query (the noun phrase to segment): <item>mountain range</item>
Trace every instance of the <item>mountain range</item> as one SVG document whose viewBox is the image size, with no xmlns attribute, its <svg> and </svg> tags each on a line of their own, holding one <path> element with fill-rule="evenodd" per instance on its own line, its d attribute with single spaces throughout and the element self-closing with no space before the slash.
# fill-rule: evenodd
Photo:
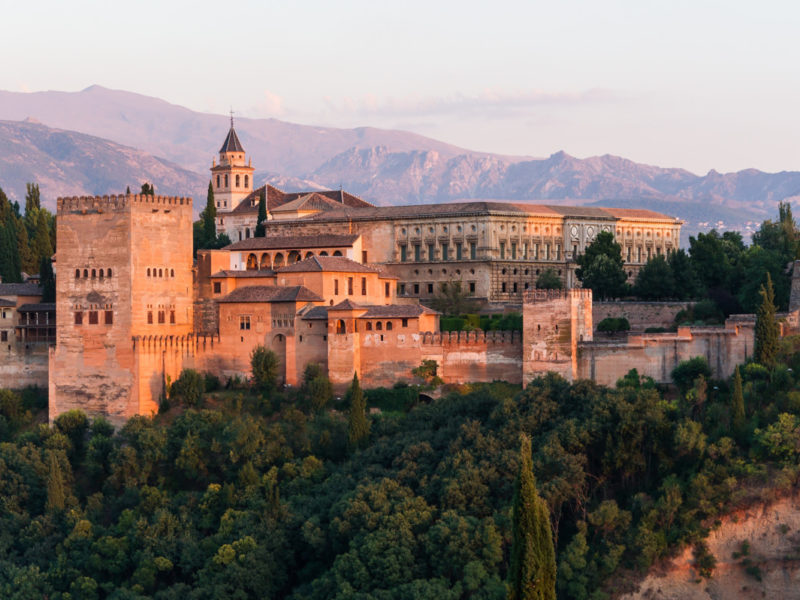
<svg viewBox="0 0 800 600">
<path fill-rule="evenodd" d="M 748 224 L 773 215 L 778 201 L 800 200 L 800 171 L 769 173 L 751 169 L 725 174 L 714 171 L 699 176 L 686 170 L 645 165 L 611 155 L 577 159 L 562 151 L 545 158 L 497 155 L 468 150 L 412 133 L 366 127 L 345 129 L 294 124 L 274 119 L 237 119 L 235 128 L 256 169 L 256 183 L 270 182 L 288 191 L 342 187 L 378 205 L 441 202 L 465 199 L 526 200 L 563 203 L 646 207 L 683 218 L 690 232 L 722 222 L 728 227 L 747 228 Z M 11 197 L 19 197 L 26 181 L 39 181 L 46 199 L 73 194 L 116 193 L 150 180 L 163 193 L 204 197 L 209 168 L 230 123 L 225 116 L 197 112 L 148 96 L 94 86 L 80 92 L 0 93 L 0 145 L 7 150 L 0 159 L 0 184 Z"/>
</svg>

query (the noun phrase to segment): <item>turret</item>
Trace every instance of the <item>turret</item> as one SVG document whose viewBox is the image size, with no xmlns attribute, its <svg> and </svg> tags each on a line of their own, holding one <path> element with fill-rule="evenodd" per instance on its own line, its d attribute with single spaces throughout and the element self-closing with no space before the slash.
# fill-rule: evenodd
<svg viewBox="0 0 800 600">
<path fill-rule="evenodd" d="M 211 173 L 216 207 L 218 214 L 228 213 L 253 191 L 253 174 L 254 170 L 246 156 L 245 151 L 234 128 L 233 118 L 231 115 L 231 123 L 229 131 L 219 152 L 219 163 L 212 161 Z"/>
</svg>

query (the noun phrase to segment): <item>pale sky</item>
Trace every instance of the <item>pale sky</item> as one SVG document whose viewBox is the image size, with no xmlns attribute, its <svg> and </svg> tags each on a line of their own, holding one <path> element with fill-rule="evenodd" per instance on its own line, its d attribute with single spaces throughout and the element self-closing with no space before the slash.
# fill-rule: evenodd
<svg viewBox="0 0 800 600">
<path fill-rule="evenodd" d="M 245 117 L 272 117 L 300 123 L 341 127 L 370 126 L 409 130 L 474 150 L 544 157 L 561 149 L 579 158 L 608 153 L 663 167 L 682 167 L 701 174 L 712 168 L 725 172 L 751 167 L 768 171 L 800 170 L 800 1 L 682 1 L 403 1 L 357 0 L 281 2 L 239 0 L 235 2 L 144 0 L 133 2 L 40 0 L 32 3 L 2 1 L 3 30 L 0 36 L 0 88 L 13 91 L 79 90 L 94 84 L 151 95 L 195 110 L 224 113 L 231 107 Z"/>
</svg>

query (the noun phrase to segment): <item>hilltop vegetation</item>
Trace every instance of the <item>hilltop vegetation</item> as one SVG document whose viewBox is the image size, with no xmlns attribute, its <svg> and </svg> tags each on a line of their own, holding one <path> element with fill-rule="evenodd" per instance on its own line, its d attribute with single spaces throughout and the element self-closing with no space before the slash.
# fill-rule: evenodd
<svg viewBox="0 0 800 600">
<path fill-rule="evenodd" d="M 675 372 L 682 391 L 667 393 L 633 371 L 612 390 L 584 380 L 571 384 L 552 374 L 535 380 L 525 389 L 500 383 L 461 387 L 428 404 L 420 403 L 415 388 L 369 391 L 366 404 L 383 407 L 354 438 L 345 400 L 326 407 L 329 390 L 316 372 L 301 389 L 280 393 L 265 379 L 257 391 L 218 390 L 200 395 L 195 390 L 217 386 L 213 378 L 186 377 L 170 400 L 172 408 L 153 418 L 135 417 L 117 432 L 103 419 L 89 420 L 79 411 L 60 415 L 52 426 L 36 423 L 37 397 L 3 392 L 0 399 L 0 596 L 6 598 L 116 599 L 273 598 L 310 599 L 504 598 L 512 535 L 512 500 L 521 432 L 531 436 L 536 485 L 550 512 L 556 546 L 559 598 L 605 598 L 612 587 L 686 544 L 700 544 L 714 518 L 734 507 L 783 493 L 797 484 L 800 446 L 800 340 L 785 339 L 772 369 L 752 362 L 741 369 L 740 382 L 706 381 L 702 358 Z M 703 560 L 704 574 L 713 574 L 713 561 Z"/>
</svg>

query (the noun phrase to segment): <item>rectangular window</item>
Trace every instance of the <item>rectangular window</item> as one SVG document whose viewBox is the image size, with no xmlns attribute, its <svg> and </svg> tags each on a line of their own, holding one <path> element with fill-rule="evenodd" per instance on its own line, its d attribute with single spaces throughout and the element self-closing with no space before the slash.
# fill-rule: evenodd
<svg viewBox="0 0 800 600">
<path fill-rule="evenodd" d="M 403 245 L 400 245 L 400 261 L 404 263 L 407 259 L 407 247 L 405 244 L 401 244 Z"/>
<path fill-rule="evenodd" d="M 560 260 L 561 256 L 560 251 L 561 253 L 561 249 L 560 244 L 556 244 L 555 247 L 555 260 Z"/>
<path fill-rule="evenodd" d="M 362 252 L 362 263 L 365 264 L 369 261 L 367 259 L 368 257 L 368 251 L 364 250 Z"/>
<path fill-rule="evenodd" d="M 500 257 L 501 259 L 505 259 L 505 242 L 500 242 L 500 247 L 499 245 L 500 251 Z"/>
<path fill-rule="evenodd" d="M 626 262 L 631 262 L 631 251 L 632 249 L 629 245 L 626 249 Z"/>
<path fill-rule="evenodd" d="M 334 295 L 338 295 L 339 293 L 339 283 L 338 279 L 335 279 L 334 282 Z"/>
<path fill-rule="evenodd" d="M 216 295 L 217 294 L 221 293 L 221 283 L 219 282 L 214 282 L 213 285 L 213 291 Z"/>
<path fill-rule="evenodd" d="M 251 326 L 250 315 L 240 315 L 240 330 L 250 330 Z"/>
<path fill-rule="evenodd" d="M 507 284 L 506 282 L 502 282 L 501 286 L 501 290 L 504 294 L 507 290 Z"/>
<path fill-rule="evenodd" d="M 149 324 L 153 324 L 153 313 L 152 311 L 148 311 L 147 316 L 147 323 Z"/>
<path fill-rule="evenodd" d="M 527 243 L 523 243 L 522 246 L 522 258 L 523 260 L 527 260 L 528 256 L 527 255 Z"/>
<path fill-rule="evenodd" d="M 90 325 L 94 325 L 98 324 L 99 320 L 98 319 L 98 312 L 96 311 L 90 311 L 89 314 L 89 323 Z"/>
<path fill-rule="evenodd" d="M 361 280 L 361 294 L 362 296 L 367 295 L 367 281 L 366 277 L 362 277 Z"/>
<path fill-rule="evenodd" d="M 432 294 L 433 292 L 433 285 L 432 283 L 428 283 L 427 286 L 427 292 L 428 294 Z"/>
<path fill-rule="evenodd" d="M 443 243 L 441 244 L 442 254 L 442 260 L 445 261 L 449 260 L 449 244 L 447 243 Z"/>
<path fill-rule="evenodd" d="M 414 247 L 414 258 L 416 262 L 420 262 L 421 260 L 421 247 L 419 244 L 415 244 Z"/>
<path fill-rule="evenodd" d="M 474 282 L 469 282 L 469 292 L 472 294 L 474 294 L 476 289 L 476 283 Z"/>
<path fill-rule="evenodd" d="M 458 242 L 457 242 L 455 246 L 456 250 L 456 260 L 462 260 L 463 256 L 462 255 L 462 243 Z"/>
<path fill-rule="evenodd" d="M 413 287 L 413 291 L 414 295 L 419 295 L 419 284 L 417 283 L 415 283 Z"/>
<path fill-rule="evenodd" d="M 428 247 L 428 261 L 434 261 L 435 259 L 435 247 L 433 244 L 429 244 Z"/>
<path fill-rule="evenodd" d="M 240 230 L 238 233 L 239 241 L 243 240 L 242 239 L 242 233 Z"/>
<path fill-rule="evenodd" d="M 388 297 L 390 296 L 390 284 L 389 282 L 385 282 L 385 297 L 389 298 Z"/>
<path fill-rule="evenodd" d="M 470 245 L 470 259 L 475 260 L 477 257 L 477 245 L 475 242 L 471 242 Z"/>
<path fill-rule="evenodd" d="M 104 315 L 104 321 L 106 325 L 112 325 L 113 323 L 113 311 L 107 310 Z"/>
<path fill-rule="evenodd" d="M 549 260 L 550 258 L 550 246 L 549 244 L 545 244 L 544 249 L 544 258 L 545 260 Z"/>
<path fill-rule="evenodd" d="M 518 283 L 516 282 L 515 281 L 512 285 L 512 289 L 514 293 L 517 293 L 518 289 Z"/>
<path fill-rule="evenodd" d="M 175 312 L 176 311 L 172 310 L 170 312 L 170 324 L 175 324 L 176 322 Z"/>
<path fill-rule="evenodd" d="M 4 331 L 0 332 L 0 341 L 5 342 L 9 341 L 8 340 L 8 333 L 7 331 Z"/>
<path fill-rule="evenodd" d="M 643 248 L 639 247 L 637 249 L 637 262 L 641 263 L 642 257 L 642 249 Z"/>
<path fill-rule="evenodd" d="M 403 318 L 402 321 L 402 327 L 406 328 L 407 326 L 408 328 L 408 320 L 407 318 Z"/>
<path fill-rule="evenodd" d="M 539 258 L 539 244 L 537 243 L 535 243 L 533 247 L 533 251 L 534 257 L 533 255 L 534 260 L 538 260 Z"/>
<path fill-rule="evenodd" d="M 511 245 L 511 258 L 512 260 L 516 260 L 517 256 L 517 244 L 512 242 Z"/>
<path fill-rule="evenodd" d="M 158 311 L 158 323 L 160 324 L 164 324 L 165 322 L 165 311 L 161 310 L 163 311 Z"/>
<path fill-rule="evenodd" d="M 402 284 L 399 284 L 399 288 L 398 293 L 402 296 L 406 294 L 406 288 L 404 283 L 400 283 Z"/>
<path fill-rule="evenodd" d="M 83 323 L 83 313 L 81 312 L 75 312 L 74 315 L 74 324 L 77 325 L 82 325 Z"/>
<path fill-rule="evenodd" d="M 353 277 L 348 277 L 347 286 L 347 290 L 348 295 L 353 295 Z"/>
</svg>

